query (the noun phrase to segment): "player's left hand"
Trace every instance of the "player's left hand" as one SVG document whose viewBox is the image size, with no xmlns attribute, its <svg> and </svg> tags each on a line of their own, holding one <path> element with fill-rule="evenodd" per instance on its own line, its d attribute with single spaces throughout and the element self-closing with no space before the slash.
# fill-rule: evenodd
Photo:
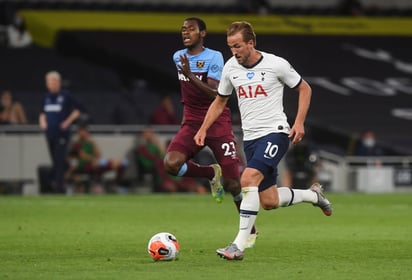
<svg viewBox="0 0 412 280">
<path fill-rule="evenodd" d="M 182 72 L 185 76 L 188 76 L 191 72 L 190 66 L 189 59 L 186 55 L 181 55 L 179 56 L 180 64 L 177 64 L 177 66 Z"/>
</svg>

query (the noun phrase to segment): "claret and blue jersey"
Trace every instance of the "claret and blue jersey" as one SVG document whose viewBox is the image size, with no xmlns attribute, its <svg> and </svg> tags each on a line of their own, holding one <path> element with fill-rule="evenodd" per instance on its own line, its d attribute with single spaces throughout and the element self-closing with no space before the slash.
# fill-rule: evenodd
<svg viewBox="0 0 412 280">
<path fill-rule="evenodd" d="M 187 77 L 183 74 L 177 66 L 180 62 L 179 58 L 182 54 L 188 56 L 191 71 L 197 78 L 206 83 L 208 79 L 220 80 L 224 62 L 222 54 L 218 51 L 206 48 L 200 53 L 195 55 L 191 55 L 184 49 L 176 51 L 173 57 L 174 62 L 178 71 L 178 77 L 181 87 L 181 100 L 184 105 L 184 110 L 185 120 L 188 122 L 192 122 L 201 123 L 203 120 L 210 105 L 213 100 L 191 83 Z M 230 112 L 228 108 L 226 108 L 220 119 L 230 118 Z"/>
</svg>

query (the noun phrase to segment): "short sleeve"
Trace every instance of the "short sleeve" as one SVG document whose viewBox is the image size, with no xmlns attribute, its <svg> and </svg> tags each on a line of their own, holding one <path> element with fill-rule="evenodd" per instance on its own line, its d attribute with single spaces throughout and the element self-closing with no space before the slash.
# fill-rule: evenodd
<svg viewBox="0 0 412 280">
<path fill-rule="evenodd" d="M 218 94 L 222 96 L 229 96 L 231 95 L 233 90 L 233 86 L 230 80 L 230 77 L 228 69 L 229 69 L 228 62 L 223 68 L 222 73 L 222 77 L 219 84 L 218 90 Z"/>
<path fill-rule="evenodd" d="M 223 57 L 221 53 L 217 51 L 216 51 L 212 58 L 210 62 L 210 65 L 208 71 L 208 78 L 214 79 L 215 80 L 220 81 L 222 75 L 222 71 L 224 63 Z"/>
<path fill-rule="evenodd" d="M 288 86 L 288 87 L 293 88 L 297 86 L 301 79 L 301 77 L 295 70 L 288 61 L 282 58 L 279 58 L 279 62 L 278 67 L 279 65 L 278 72 L 278 76 L 281 81 Z"/>
<path fill-rule="evenodd" d="M 180 51 L 176 51 L 173 55 L 173 61 L 177 70 L 179 70 L 179 69 L 177 65 L 180 61 L 179 62 L 179 57 Z"/>
</svg>

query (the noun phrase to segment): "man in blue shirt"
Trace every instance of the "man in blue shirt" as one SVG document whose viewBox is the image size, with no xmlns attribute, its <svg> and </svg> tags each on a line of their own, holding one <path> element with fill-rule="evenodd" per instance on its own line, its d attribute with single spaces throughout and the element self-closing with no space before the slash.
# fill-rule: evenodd
<svg viewBox="0 0 412 280">
<path fill-rule="evenodd" d="M 39 118 L 39 124 L 41 128 L 45 133 L 49 151 L 51 158 L 53 167 L 52 178 L 52 187 L 56 193 L 65 193 L 64 175 L 67 167 L 66 157 L 68 145 L 71 135 L 71 124 L 81 115 L 79 104 L 68 92 L 61 89 L 61 75 L 55 71 L 50 71 L 45 75 L 47 91 L 43 99 L 42 108 Z"/>
</svg>

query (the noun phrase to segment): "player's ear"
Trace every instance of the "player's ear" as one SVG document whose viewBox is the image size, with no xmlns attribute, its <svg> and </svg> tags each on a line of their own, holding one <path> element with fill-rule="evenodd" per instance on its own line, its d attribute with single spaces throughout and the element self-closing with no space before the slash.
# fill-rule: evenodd
<svg viewBox="0 0 412 280">
<path fill-rule="evenodd" d="M 201 32 L 200 30 L 200 36 L 203 38 L 207 37 L 206 36 L 206 30 L 202 30 Z"/>
</svg>

